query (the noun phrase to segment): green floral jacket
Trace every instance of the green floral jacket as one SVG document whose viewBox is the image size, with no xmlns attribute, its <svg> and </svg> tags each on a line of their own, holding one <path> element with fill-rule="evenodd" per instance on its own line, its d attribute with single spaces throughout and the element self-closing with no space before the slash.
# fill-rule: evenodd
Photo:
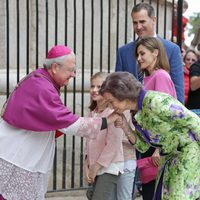
<svg viewBox="0 0 200 200">
<path fill-rule="evenodd" d="M 165 156 L 162 157 L 162 164 L 167 160 L 169 160 L 168 164 L 164 173 L 163 187 L 162 192 L 162 199 L 171 200 L 192 200 L 200 196 L 200 118 L 195 114 L 186 108 L 177 100 L 166 94 L 155 91 L 148 91 L 139 101 L 138 106 L 139 110 L 135 116 L 135 119 L 138 125 L 141 126 L 142 130 L 137 132 L 137 140 L 135 146 L 139 151 L 143 152 L 147 151 L 150 145 L 160 148 L 161 154 Z"/>
</svg>

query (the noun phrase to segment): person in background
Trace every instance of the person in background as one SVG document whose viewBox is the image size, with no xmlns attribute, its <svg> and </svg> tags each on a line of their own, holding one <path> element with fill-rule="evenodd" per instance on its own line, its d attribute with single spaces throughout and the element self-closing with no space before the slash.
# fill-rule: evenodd
<svg viewBox="0 0 200 200">
<path fill-rule="evenodd" d="M 162 44 L 157 38 L 151 37 L 145 37 L 138 41 L 138 42 L 135 49 L 135 55 L 137 59 L 139 67 L 144 73 L 144 86 L 145 90 L 153 90 L 163 92 L 168 94 L 174 97 L 175 98 L 177 98 L 175 88 L 169 74 L 170 69 L 166 53 Z M 142 192 L 143 200 L 152 200 L 153 198 L 156 180 L 156 176 L 155 179 L 150 181 L 147 183 L 143 183 L 142 186 Z M 157 167 L 159 166 L 160 158 L 159 149 L 157 148 L 150 147 L 145 153 L 141 153 L 141 158 L 151 157 L 152 163 Z"/>
<path fill-rule="evenodd" d="M 186 27 L 188 22 L 188 18 L 185 17 L 184 14 L 187 10 L 188 8 L 188 4 L 186 0 L 183 0 L 182 13 L 183 14 L 182 17 L 182 26 L 181 35 L 182 43 L 184 43 L 185 39 L 185 27 Z M 175 3 L 174 12 L 173 31 L 172 29 L 173 38 L 174 39 L 172 39 L 175 44 L 177 41 L 177 3 Z"/>
<path fill-rule="evenodd" d="M 123 172 L 123 164 L 124 158 L 122 145 L 123 133 L 122 129 L 114 127 L 114 124 L 109 124 L 106 129 L 102 130 L 100 134 L 94 139 L 86 139 L 85 148 L 85 160 L 84 167 L 85 171 L 86 179 L 88 183 L 94 183 L 94 187 L 93 191 L 92 200 L 116 200 L 117 196 L 117 182 L 120 176 Z M 92 117 L 106 117 L 111 114 L 113 110 L 110 105 L 99 93 L 102 84 L 108 74 L 104 72 L 98 72 L 91 77 L 90 95 L 91 95 L 90 113 L 89 116 Z M 116 135 L 113 137 L 113 133 Z"/>
<path fill-rule="evenodd" d="M 190 49 L 188 50 L 187 50 L 185 55 L 183 59 L 184 61 L 184 65 L 185 63 L 184 68 L 184 98 L 185 96 L 184 101 L 185 105 L 187 105 L 188 99 L 188 95 L 190 87 L 189 73 L 190 67 L 192 64 L 198 60 L 198 56 L 196 52 L 195 51 L 195 50 Z"/>
<path fill-rule="evenodd" d="M 199 60 L 192 64 L 189 70 L 190 72 L 190 88 L 188 96 L 188 100 L 187 105 L 186 105 L 188 109 L 192 109 L 195 112 L 200 116 L 200 58 Z"/>
<path fill-rule="evenodd" d="M 67 85 L 70 79 L 75 77 L 76 66 L 75 63 L 75 56 L 73 52 L 70 48 L 63 45 L 58 45 L 51 48 L 44 63 L 44 68 L 40 68 L 32 72 L 19 82 L 3 107 L 0 122 L 0 199 L 12 200 L 16 199 L 31 200 L 35 199 L 44 200 L 48 184 L 48 179 L 53 161 L 55 149 L 55 139 L 60 133 L 69 134 L 93 138 L 97 137 L 101 130 L 107 128 L 107 125 L 114 122 L 119 116 L 114 113 L 103 117 L 96 117 L 92 118 L 84 117 L 80 117 L 70 111 L 62 102 L 60 98 L 60 88 Z M 56 130 L 59 130 L 58 134 L 56 136 Z"/>
<path fill-rule="evenodd" d="M 100 93 L 113 107 L 115 111 L 122 114 L 125 110 L 132 110 L 132 123 L 136 129 L 134 131 L 131 127 L 124 116 L 122 121 L 121 118 L 115 122 L 116 127 L 121 127 L 125 133 L 130 134 L 129 138 L 136 148 L 142 152 L 144 152 L 151 146 L 158 148 L 162 159 L 159 166 L 159 174 L 157 178 L 157 183 L 154 196 L 154 200 L 197 200 L 200 196 L 200 161 L 199 157 L 200 153 L 200 118 L 194 113 L 189 110 L 181 103 L 170 95 L 156 91 L 145 91 L 141 83 L 135 79 L 133 75 L 127 72 L 116 72 L 109 75 L 106 79 L 101 88 Z"/>
<path fill-rule="evenodd" d="M 166 51 L 170 67 L 170 75 L 176 89 L 177 97 L 180 102 L 184 103 L 184 92 L 183 69 L 183 65 L 180 48 L 175 44 L 158 36 L 155 31 L 156 22 L 156 18 L 154 8 L 150 4 L 146 3 L 139 3 L 133 7 L 131 14 L 133 26 L 133 28 L 138 37 L 136 41 L 131 42 L 119 48 L 118 51 L 115 71 L 126 71 L 131 73 L 141 82 L 143 77 L 138 67 L 136 58 L 133 52 L 135 52 L 135 47 L 139 39 L 149 36 L 152 37 L 157 37 L 162 43 Z"/>
</svg>

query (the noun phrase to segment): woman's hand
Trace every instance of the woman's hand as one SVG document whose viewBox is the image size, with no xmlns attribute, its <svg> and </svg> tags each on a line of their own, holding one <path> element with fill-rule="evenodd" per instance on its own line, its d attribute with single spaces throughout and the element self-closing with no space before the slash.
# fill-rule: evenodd
<svg viewBox="0 0 200 200">
<path fill-rule="evenodd" d="M 151 158 L 152 160 L 153 165 L 157 167 L 159 166 L 160 158 L 159 149 L 156 149 Z"/>
<path fill-rule="evenodd" d="M 124 115 L 124 114 L 119 115 L 122 117 L 120 117 L 114 122 L 115 126 L 115 127 L 120 128 L 122 128 L 124 132 L 129 132 L 130 130 L 129 129 L 129 125 L 125 116 Z"/>
<path fill-rule="evenodd" d="M 119 128 L 123 128 L 122 129 L 124 132 L 129 141 L 129 143 L 130 141 L 132 145 L 136 143 L 136 138 L 134 134 L 133 135 L 133 131 L 129 125 L 129 124 L 125 115 L 123 114 L 121 114 L 121 118 L 117 119 L 115 122 L 115 127 Z"/>
<path fill-rule="evenodd" d="M 107 124 L 110 124 L 115 122 L 116 120 L 121 119 L 121 117 L 118 113 L 114 111 L 115 112 L 113 112 L 108 116 L 106 117 L 107 121 Z"/>
</svg>

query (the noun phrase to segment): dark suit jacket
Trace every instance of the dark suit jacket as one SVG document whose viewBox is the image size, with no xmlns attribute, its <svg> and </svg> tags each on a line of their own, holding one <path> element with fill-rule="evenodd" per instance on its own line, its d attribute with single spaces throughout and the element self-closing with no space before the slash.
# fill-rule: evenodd
<svg viewBox="0 0 200 200">
<path fill-rule="evenodd" d="M 183 64 L 180 49 L 177 45 L 169 41 L 162 38 L 158 37 L 163 44 L 165 48 L 169 60 L 170 68 L 170 75 L 175 86 L 178 99 L 180 102 L 184 103 L 184 91 L 183 70 Z M 137 78 L 138 78 L 138 68 L 136 63 L 135 54 L 135 48 L 137 41 L 138 40 L 136 40 L 125 45 L 118 49 L 116 65 L 115 71 L 127 71 L 131 73 Z"/>
</svg>

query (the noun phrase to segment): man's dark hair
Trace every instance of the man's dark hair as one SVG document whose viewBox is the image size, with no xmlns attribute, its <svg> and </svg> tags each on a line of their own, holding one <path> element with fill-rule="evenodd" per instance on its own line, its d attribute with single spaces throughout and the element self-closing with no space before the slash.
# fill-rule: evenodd
<svg viewBox="0 0 200 200">
<path fill-rule="evenodd" d="M 154 9 L 150 4 L 146 3 L 140 3 L 136 5 L 135 5 L 132 10 L 131 14 L 138 12 L 142 10 L 146 10 L 148 14 L 149 17 L 154 17 L 155 16 L 155 12 Z"/>
</svg>

